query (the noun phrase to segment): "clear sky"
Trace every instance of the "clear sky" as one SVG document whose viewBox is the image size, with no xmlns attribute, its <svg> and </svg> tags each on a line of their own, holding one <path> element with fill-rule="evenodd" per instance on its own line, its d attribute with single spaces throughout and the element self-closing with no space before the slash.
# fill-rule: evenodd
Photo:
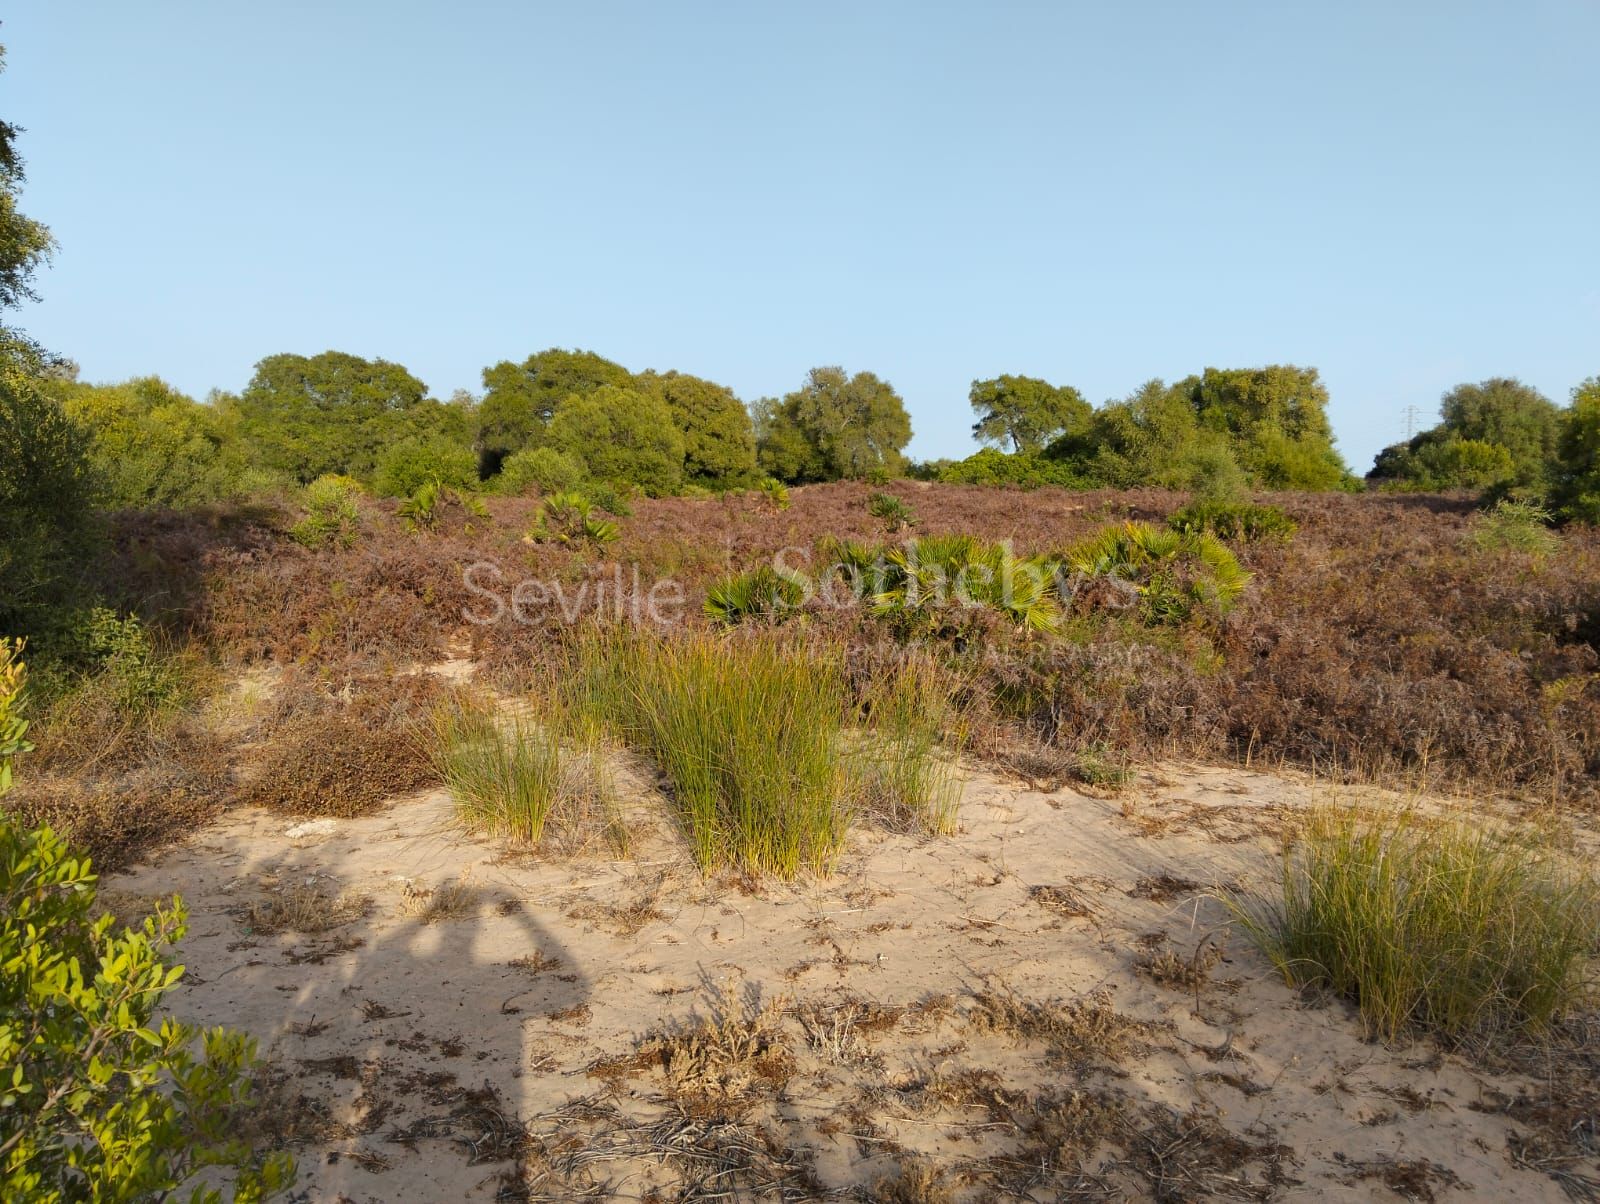
<svg viewBox="0 0 1600 1204">
<path fill-rule="evenodd" d="M 25 211 L 51 225 L 62 246 L 22 324 L 97 381 L 157 372 L 192 393 L 241 387 L 264 354 L 334 348 L 401 361 L 440 394 L 478 386 L 482 366 L 554 345 L 592 348 L 633 368 L 676 368 L 726 382 L 747 399 L 789 391 L 817 363 L 877 371 L 907 398 L 922 458 L 970 451 L 969 381 L 1010 371 L 1077 385 L 1095 403 L 1210 366 L 1311 363 L 1329 384 L 1340 446 L 1357 470 L 1403 432 L 1408 404 L 1431 422 L 1440 393 L 1459 381 L 1516 374 L 1557 400 L 1600 367 L 1600 1 L 1281 3 L 502 3 L 323 0 L 319 3 L 32 3 L 8 12 L 0 115 L 27 127 Z"/>
</svg>

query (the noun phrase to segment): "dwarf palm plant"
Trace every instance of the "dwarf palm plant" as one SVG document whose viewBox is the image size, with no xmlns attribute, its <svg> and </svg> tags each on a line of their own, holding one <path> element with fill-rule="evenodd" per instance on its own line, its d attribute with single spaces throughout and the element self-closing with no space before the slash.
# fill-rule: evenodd
<svg viewBox="0 0 1600 1204">
<path fill-rule="evenodd" d="M 1145 619 L 1153 624 L 1184 623 L 1201 611 L 1219 618 L 1230 610 L 1251 578 L 1230 550 L 1214 535 L 1197 531 L 1181 532 L 1132 521 L 1105 530 L 1069 548 L 1060 559 L 1062 573 L 1081 578 L 1114 578 L 1129 583 L 1137 592 Z"/>
</svg>

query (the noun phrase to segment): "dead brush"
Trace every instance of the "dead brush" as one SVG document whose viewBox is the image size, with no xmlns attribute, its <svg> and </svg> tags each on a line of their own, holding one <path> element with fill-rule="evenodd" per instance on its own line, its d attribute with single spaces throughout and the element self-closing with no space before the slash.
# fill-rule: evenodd
<svg viewBox="0 0 1600 1204">
<path fill-rule="evenodd" d="M 870 1064 L 878 1060 L 865 1041 L 865 1033 L 893 1027 L 899 1021 L 900 1010 L 862 1001 L 852 1000 L 832 1006 L 810 1001 L 798 1007 L 797 1014 L 812 1053 L 831 1065 L 845 1066 Z"/>
<path fill-rule="evenodd" d="M 663 1068 L 668 1096 L 695 1111 L 737 1109 L 781 1088 L 793 1073 L 794 1059 L 783 1040 L 782 1027 L 788 1000 L 779 996 L 758 1007 L 740 999 L 737 987 L 730 982 L 707 1016 L 695 1025 L 674 1033 L 663 1033 L 647 1041 L 640 1051 Z"/>
<path fill-rule="evenodd" d="M 1170 947 L 1163 947 L 1147 950 L 1135 959 L 1135 968 L 1138 973 L 1159 985 L 1175 990 L 1197 993 L 1210 983 L 1210 972 L 1223 960 L 1224 952 L 1210 937 L 1202 939 L 1192 954 L 1186 957 Z"/>
<path fill-rule="evenodd" d="M 403 882 L 399 910 L 402 916 L 427 924 L 466 919 L 475 914 L 482 900 L 482 892 L 464 878 L 430 887 L 410 881 Z"/>
<path fill-rule="evenodd" d="M 312 884 L 290 887 L 247 905 L 242 911 L 241 920 L 254 933 L 262 935 L 289 934 L 307 935 L 328 932 L 370 915 L 374 907 L 371 896 L 347 890 L 331 893 Z"/>
<path fill-rule="evenodd" d="M 1096 1061 L 1115 1064 L 1145 1048 L 1157 1026 L 1122 1015 L 1112 1005 L 1109 992 L 1101 991 L 1072 1000 L 1031 1000 L 1018 995 L 1002 982 L 992 981 L 972 994 L 964 1013 L 968 1028 L 975 1033 L 997 1035 L 1016 1041 L 1030 1041 L 1045 1044 L 1049 1060 L 1086 1069 Z"/>
</svg>

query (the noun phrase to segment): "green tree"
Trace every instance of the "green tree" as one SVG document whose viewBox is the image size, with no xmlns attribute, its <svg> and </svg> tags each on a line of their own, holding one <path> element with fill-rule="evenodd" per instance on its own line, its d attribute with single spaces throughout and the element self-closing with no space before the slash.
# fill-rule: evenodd
<svg viewBox="0 0 1600 1204">
<path fill-rule="evenodd" d="M 666 402 L 685 441 L 685 476 L 690 482 L 703 485 L 746 483 L 756 472 L 755 444 L 750 414 L 735 394 L 726 387 L 698 377 L 673 371 L 659 374 L 649 370 L 635 378 L 639 391 L 657 394 Z"/>
<path fill-rule="evenodd" d="M 1035 452 L 1057 438 L 1081 432 L 1087 425 L 1092 408 L 1078 391 L 1070 386 L 1054 386 L 1041 379 L 1008 375 L 1003 375 L 995 379 L 972 382 L 968 400 L 979 419 L 972 428 L 974 437 L 980 441 L 998 447 L 1009 441 L 1014 452 Z"/>
<path fill-rule="evenodd" d="M 303 485 L 324 474 L 342 474 L 369 481 L 384 450 L 405 437 L 453 437 L 465 443 L 467 416 L 460 407 L 444 405 L 428 397 L 425 385 L 398 364 L 330 350 L 314 357 L 283 353 L 259 361 L 249 385 L 227 406 L 237 417 L 239 429 L 261 467 L 288 475 Z"/>
<path fill-rule="evenodd" d="M 1062 436 L 1046 449 L 1045 458 L 1065 466 L 1077 478 L 1088 484 L 1117 488 L 1151 485 L 1182 489 L 1194 486 L 1196 457 L 1213 463 L 1218 455 L 1231 456 L 1225 434 L 1201 430 L 1190 394 L 1190 381 L 1172 387 L 1157 378 L 1147 382 L 1126 399 L 1109 403 L 1093 412 L 1082 433 Z"/>
<path fill-rule="evenodd" d="M 1600 377 L 1592 377 L 1573 389 L 1571 406 L 1564 415 L 1558 441 L 1553 497 L 1561 515 L 1572 520 L 1600 525 Z"/>
<path fill-rule="evenodd" d="M 23 130 L 11 123 L 0 121 L 0 309 L 11 309 L 25 300 L 37 299 L 32 283 L 35 272 L 49 257 L 56 246 L 47 226 L 22 214 L 18 208 L 18 199 L 25 180 L 24 162 L 16 150 L 16 139 Z M 4 70 L 5 49 L 0 45 L 0 71 Z"/>
<path fill-rule="evenodd" d="M 483 370 L 482 377 L 486 392 L 478 408 L 478 441 L 481 475 L 488 477 L 499 471 L 503 458 L 516 451 L 542 444 L 556 410 L 570 395 L 583 395 L 607 385 L 623 388 L 634 387 L 633 375 L 621 365 L 588 351 L 551 348 L 532 355 L 520 363 L 504 360 Z"/>
<path fill-rule="evenodd" d="M 246 466 L 241 447 L 225 415 L 192 399 L 157 377 L 144 377 L 109 386 L 62 382 L 47 387 L 59 399 L 67 416 L 88 433 L 91 468 L 101 484 L 101 504 L 114 508 L 186 507 L 220 501 L 237 495 Z"/>
<path fill-rule="evenodd" d="M 866 371 L 850 376 L 837 366 L 813 368 L 801 388 L 777 403 L 762 403 L 757 413 L 761 467 L 772 476 L 793 483 L 824 479 L 863 478 L 875 470 L 897 475 L 906 467 L 903 450 L 911 437 L 911 422 L 902 400 L 889 383 Z"/>
<path fill-rule="evenodd" d="M 549 424 L 549 445 L 581 462 L 590 477 L 618 486 L 631 485 L 654 497 L 673 493 L 683 484 L 684 442 L 667 404 L 661 397 L 607 384 L 589 393 L 569 395 L 559 406 Z"/>
<path fill-rule="evenodd" d="M 1417 489 L 1474 489 L 1494 485 L 1518 485 L 1539 488 L 1549 484 L 1562 427 L 1562 411 L 1532 388 L 1512 378 L 1493 378 L 1473 384 L 1460 384 L 1442 396 L 1440 424 L 1414 436 L 1410 441 L 1383 449 L 1376 458 L 1368 479 L 1401 483 Z"/>
<path fill-rule="evenodd" d="M 60 626 L 63 610 L 73 599 L 75 581 L 94 541 L 94 484 L 85 437 L 46 390 L 59 363 L 19 332 L 0 323 L 0 634 L 39 636 Z M 35 297 L 32 281 L 37 268 L 46 261 L 54 246 L 48 228 L 21 213 L 17 205 L 26 174 L 15 144 L 20 128 L 0 120 L 0 312 Z M 4 50 L 0 47 L 0 71 L 4 65 Z"/>
<path fill-rule="evenodd" d="M 53 644 L 80 589 L 77 584 L 96 541 L 98 528 L 93 511 L 98 489 L 90 466 L 87 437 L 45 390 L 44 367 L 38 349 L 21 337 L 0 327 L 0 584 L 0 635 L 31 636 L 45 645 Z"/>
<path fill-rule="evenodd" d="M 1227 435 L 1238 462 L 1256 483 L 1272 489 L 1325 490 L 1339 488 L 1348 482 L 1349 472 L 1334 445 L 1331 425 L 1326 412 L 1330 397 L 1316 370 L 1287 364 L 1248 369 L 1206 369 L 1201 376 L 1179 384 L 1189 395 L 1202 428 Z"/>
<path fill-rule="evenodd" d="M 1441 425 L 1447 433 L 1460 439 L 1501 446 L 1510 454 L 1517 484 L 1529 485 L 1544 482 L 1554 460 L 1562 422 L 1560 409 L 1536 390 L 1512 378 L 1493 378 L 1479 383 L 1459 385 L 1444 395 L 1441 401 Z"/>
</svg>

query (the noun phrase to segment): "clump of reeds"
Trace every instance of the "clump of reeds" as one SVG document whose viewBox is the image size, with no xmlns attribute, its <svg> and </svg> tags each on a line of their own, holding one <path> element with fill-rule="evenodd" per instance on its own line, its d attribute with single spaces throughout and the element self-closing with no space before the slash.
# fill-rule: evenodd
<svg viewBox="0 0 1600 1204">
<path fill-rule="evenodd" d="M 838 670 L 803 644 L 692 633 L 671 639 L 639 632 L 595 635 L 580 648 L 578 669 L 568 680 L 578 706 L 609 721 L 627 742 L 648 755 L 663 773 L 697 861 L 706 870 L 726 863 L 790 877 L 803 869 L 826 871 L 838 854 L 851 822 L 850 792 L 840 742 L 846 710 L 844 687 Z"/>
<path fill-rule="evenodd" d="M 1595 951 L 1600 899 L 1592 876 L 1537 835 L 1461 818 L 1433 819 L 1411 808 L 1382 815 L 1349 809 L 1325 809 L 1312 814 L 1286 850 L 1278 898 L 1233 904 L 1245 927 L 1291 983 L 1326 989 L 1354 1001 L 1372 1034 L 1391 1041 L 1412 1030 L 1427 1030 L 1462 1039 L 1516 1029 L 1538 1031 L 1591 995 L 1588 964 Z"/>
</svg>

